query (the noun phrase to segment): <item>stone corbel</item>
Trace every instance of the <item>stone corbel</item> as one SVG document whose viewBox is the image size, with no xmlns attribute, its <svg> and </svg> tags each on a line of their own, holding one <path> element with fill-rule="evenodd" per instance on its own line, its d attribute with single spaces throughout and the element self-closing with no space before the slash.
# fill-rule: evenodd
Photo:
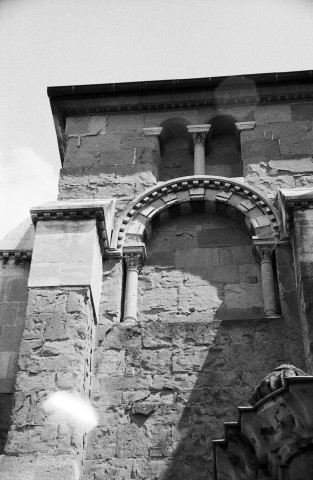
<svg viewBox="0 0 313 480">
<path fill-rule="evenodd" d="M 146 127 L 148 128 L 143 128 L 143 132 L 146 137 L 155 137 L 158 139 L 160 151 L 160 154 L 163 155 L 165 151 L 163 133 L 163 127 Z"/>
<path fill-rule="evenodd" d="M 35 228 L 35 238 L 28 287 L 33 288 L 68 287 L 89 287 L 96 320 L 99 307 L 102 285 L 102 259 L 110 245 L 114 216 L 114 203 L 112 199 L 105 200 L 83 199 L 85 200 L 58 201 L 32 208 L 30 212 Z"/>
<path fill-rule="evenodd" d="M 273 256 L 276 245 L 275 239 L 269 238 L 268 239 L 264 238 L 253 237 L 253 246 L 255 254 L 260 258 L 263 299 L 264 303 L 264 317 L 279 317 L 278 308 L 273 262 Z"/>
<path fill-rule="evenodd" d="M 243 121 L 241 122 L 236 122 L 235 124 L 237 132 L 237 148 L 240 152 L 241 148 L 241 141 L 240 136 L 241 138 L 241 132 L 244 131 L 248 130 L 252 130 L 255 128 L 256 122 L 254 121 Z"/>
<path fill-rule="evenodd" d="M 204 124 L 200 125 L 190 125 L 186 127 L 191 137 L 194 150 L 194 175 L 205 175 L 205 159 L 206 147 L 209 137 L 209 133 L 211 126 L 210 124 Z"/>
<path fill-rule="evenodd" d="M 294 210 L 304 210 L 313 207 L 313 188 L 294 188 L 292 189 L 280 189 L 277 195 L 276 200 L 280 208 L 282 215 L 283 231 L 286 238 L 290 237 L 294 219 Z"/>
<path fill-rule="evenodd" d="M 123 255 L 126 271 L 125 299 L 124 304 L 124 314 L 123 321 L 124 325 L 132 325 L 137 323 L 137 306 L 138 284 L 138 276 L 146 258 L 146 252 L 144 243 L 139 243 L 141 244 L 129 245 L 124 246 L 123 251 Z"/>
</svg>

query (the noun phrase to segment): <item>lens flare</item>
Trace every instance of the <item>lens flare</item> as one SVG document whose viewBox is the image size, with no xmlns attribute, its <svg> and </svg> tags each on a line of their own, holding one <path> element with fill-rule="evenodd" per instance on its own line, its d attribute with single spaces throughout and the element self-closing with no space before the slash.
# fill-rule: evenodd
<svg viewBox="0 0 313 480">
<path fill-rule="evenodd" d="M 71 393 L 63 391 L 58 391 L 52 393 L 43 404 L 43 409 L 48 413 L 55 414 L 57 418 L 68 421 L 68 422 L 76 425 L 83 429 L 86 433 L 95 428 L 98 423 L 98 419 L 96 411 L 92 406 L 89 400 L 81 398 L 78 393 Z"/>
</svg>

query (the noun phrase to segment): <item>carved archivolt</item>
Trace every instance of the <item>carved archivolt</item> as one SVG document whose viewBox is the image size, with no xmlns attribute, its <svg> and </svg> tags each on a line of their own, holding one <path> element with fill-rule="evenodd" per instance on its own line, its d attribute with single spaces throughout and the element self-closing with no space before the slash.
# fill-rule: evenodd
<svg viewBox="0 0 313 480">
<path fill-rule="evenodd" d="M 237 218 L 239 214 L 244 220 L 252 235 L 256 235 L 260 238 L 271 238 L 277 242 L 280 238 L 280 228 L 276 214 L 270 202 L 249 186 L 237 182 L 232 179 L 212 176 L 189 176 L 167 181 L 148 190 L 135 201 L 124 213 L 115 234 L 112 247 L 121 250 L 124 244 L 143 242 L 145 234 L 151 230 L 151 220 L 157 215 L 162 223 L 172 216 L 171 210 L 175 210 L 176 215 L 192 212 L 192 202 L 204 201 L 204 212 L 211 213 L 218 212 Z"/>
</svg>

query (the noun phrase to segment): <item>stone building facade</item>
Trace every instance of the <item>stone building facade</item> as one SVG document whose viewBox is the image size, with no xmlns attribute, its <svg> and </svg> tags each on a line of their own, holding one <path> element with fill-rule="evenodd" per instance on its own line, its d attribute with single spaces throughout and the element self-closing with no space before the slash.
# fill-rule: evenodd
<svg viewBox="0 0 313 480">
<path fill-rule="evenodd" d="M 1 242 L 0 313 L 0 437 L 1 441 L 0 480 L 100 480 L 104 479 L 189 480 L 296 480 L 313 478 L 313 414 L 312 410 L 313 296 L 313 84 L 312 71 L 248 76 L 48 88 L 62 162 L 58 201 L 31 208 L 31 223 L 20 226 Z M 91 400 L 99 415 L 99 425 L 87 435 L 75 423 L 58 422 L 41 407 L 49 394 L 58 390 L 74 391 Z"/>
</svg>

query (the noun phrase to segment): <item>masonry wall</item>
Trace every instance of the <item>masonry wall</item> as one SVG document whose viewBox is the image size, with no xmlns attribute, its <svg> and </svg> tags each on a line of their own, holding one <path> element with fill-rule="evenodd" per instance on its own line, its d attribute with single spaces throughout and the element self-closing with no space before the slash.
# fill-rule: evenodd
<svg viewBox="0 0 313 480">
<path fill-rule="evenodd" d="M 92 391 L 92 401 L 100 415 L 100 425 L 90 435 L 84 469 L 84 480 L 125 478 L 169 480 L 183 478 L 197 480 L 212 477 L 211 440 L 222 435 L 223 422 L 236 420 L 237 406 L 248 404 L 253 389 L 260 379 L 280 363 L 290 362 L 304 369 L 303 344 L 292 250 L 288 244 L 277 249 L 275 263 L 278 281 L 278 294 L 282 318 L 270 321 L 263 318 L 263 305 L 259 266 L 252 253 L 251 240 L 243 226 L 228 218 L 195 212 L 191 215 L 174 219 L 162 226 L 154 225 L 152 237 L 146 242 L 148 258 L 139 280 L 139 324 L 130 329 L 119 323 L 123 312 L 123 266 L 120 260 L 107 260 L 104 264 L 103 289 L 97 335 Z M 186 124 L 202 124 L 219 115 L 229 115 L 236 121 L 255 120 L 255 129 L 241 132 L 238 152 L 232 161 L 238 166 L 238 154 L 241 158 L 244 180 L 272 201 L 279 188 L 311 185 L 313 178 L 313 103 L 298 103 L 250 107 L 169 111 L 149 113 L 115 114 L 68 118 L 66 128 L 68 146 L 59 184 L 59 198 L 116 198 L 116 217 L 140 194 L 160 180 L 192 174 L 190 143 L 179 140 L 170 147 L 178 152 L 175 162 L 168 149 L 162 156 L 157 137 L 145 137 L 142 128 L 160 126 L 174 118 L 180 118 Z M 206 174 L 220 175 L 224 172 L 240 171 L 239 167 L 215 165 L 210 172 L 210 160 L 217 158 L 214 152 L 207 156 Z"/>
<path fill-rule="evenodd" d="M 303 365 L 303 353 L 300 321 L 287 313 L 285 319 L 267 320 L 263 319 L 263 305 L 259 266 L 252 252 L 251 239 L 243 225 L 228 217 L 201 212 L 201 206 L 194 203 L 194 212 L 188 215 L 173 218 L 161 225 L 154 225 L 150 239 L 146 241 L 147 261 L 139 276 L 138 326 L 130 327 L 112 323 L 109 328 L 107 311 L 102 310 L 97 331 L 92 400 L 100 414 L 100 424 L 90 436 L 85 463 L 84 479 L 118 478 L 157 479 L 167 480 L 183 478 L 197 480 L 212 478 L 212 454 L 211 439 L 223 436 L 223 422 L 236 420 L 238 405 L 247 405 L 254 387 L 260 379 L 279 364 L 290 361 Z M 286 277 L 284 285 L 289 289 L 289 297 L 296 299 L 289 253 L 286 249 L 278 254 L 281 275 L 288 261 L 291 275 Z M 105 285 L 119 285 L 112 269 L 106 278 Z"/>
<path fill-rule="evenodd" d="M 26 311 L 27 295 L 27 284 L 29 272 L 29 260 L 19 259 L 11 256 L 1 260 L 0 271 L 0 453 L 3 453 L 3 449 L 6 441 L 8 430 L 11 424 L 11 419 L 14 387 L 16 374 L 18 370 L 18 359 L 20 344 L 24 328 Z"/>
<path fill-rule="evenodd" d="M 219 215 L 205 215 L 196 201 L 191 215 L 172 219 L 164 225 L 152 224 L 152 236 L 146 242 L 148 257 L 139 279 L 138 325 L 128 328 L 122 324 L 125 274 L 121 258 L 104 259 L 101 303 L 96 333 L 91 399 L 99 414 L 100 424 L 90 435 L 84 462 L 84 480 L 125 478 L 169 480 L 183 478 L 195 480 L 209 479 L 212 472 L 211 440 L 222 435 L 223 422 L 236 420 L 237 406 L 248 404 L 253 388 L 263 376 L 280 363 L 289 362 L 303 369 L 305 364 L 293 254 L 289 244 L 278 246 L 274 260 L 281 317 L 274 320 L 264 319 L 260 269 L 252 252 L 251 237 L 239 221 Z M 228 115 L 236 121 L 255 120 L 255 129 L 241 132 L 236 158 L 229 154 L 230 162 L 220 167 L 215 153 L 207 154 L 207 174 L 218 175 L 242 171 L 244 181 L 273 200 L 279 187 L 311 186 L 313 178 L 313 103 L 300 103 L 232 108 L 170 110 L 170 95 L 169 109 L 161 112 L 76 116 L 68 116 L 66 124 L 67 149 L 59 185 L 59 199 L 98 198 L 116 198 L 116 218 L 140 194 L 160 181 L 192 173 L 192 153 L 187 139 L 176 144 L 183 152 L 175 163 L 167 150 L 163 153 L 157 137 L 145 137 L 143 128 L 160 126 L 174 118 L 182 118 L 185 125 L 208 123 L 218 115 Z M 27 288 L 28 264 L 23 261 L 4 260 L 1 271 L 0 414 L 0 439 L 5 442 L 10 419 L 20 339 L 24 328 Z M 58 354 L 53 350 L 46 358 L 39 353 L 48 346 L 58 349 L 59 338 L 49 338 L 49 332 L 58 321 L 58 315 L 53 313 L 59 301 L 48 286 L 45 293 L 48 302 L 42 307 L 39 292 L 34 306 L 29 305 L 29 322 L 40 317 L 39 350 L 26 352 L 38 377 L 52 375 L 54 388 L 70 388 L 72 384 L 66 379 L 66 365 L 58 365 Z M 19 428 L 26 422 L 31 433 L 32 411 L 28 409 L 21 421 L 17 415 L 18 404 L 15 413 L 16 424 L 6 448 L 10 455 L 27 453 L 31 439 L 32 454 L 36 455 L 37 441 L 50 454 L 56 443 L 56 432 L 43 442 L 39 426 L 33 435 L 19 437 Z M 23 363 L 19 375 L 18 397 L 23 398 L 30 376 L 28 365 Z M 75 324 L 77 311 L 67 311 L 68 291 L 61 291 L 63 313 Z M 50 388 L 49 381 L 33 389 L 39 395 Z M 59 373 L 62 383 L 55 383 L 55 369 Z M 79 317 L 80 322 L 91 316 L 90 312 Z M 64 443 L 70 445 L 70 436 L 66 433 Z M 33 340 L 25 338 L 24 348 Z M 41 317 L 40 308 L 47 310 Z"/>
<path fill-rule="evenodd" d="M 240 145 L 245 181 L 273 199 L 278 188 L 291 188 L 295 186 L 308 186 L 312 185 L 313 165 L 312 159 L 313 145 L 313 103 L 305 102 L 287 104 L 259 105 L 251 107 L 187 110 L 178 110 L 150 113 L 115 114 L 75 117 L 68 117 L 66 125 L 67 151 L 60 179 L 59 198 L 95 197 L 100 198 L 114 197 L 118 199 L 117 212 L 121 209 L 137 195 L 159 180 L 162 161 L 157 137 L 145 137 L 142 128 L 160 126 L 170 119 L 176 118 L 181 119 L 187 124 L 197 124 L 208 123 L 218 115 L 230 116 L 236 121 L 255 120 L 255 129 L 241 132 L 240 137 Z M 171 174 L 165 151 L 163 160 L 168 178 L 185 175 L 190 169 L 186 163 L 180 175 L 180 169 L 174 162 Z M 192 159 L 186 148 L 191 148 L 185 143 L 185 157 Z M 211 174 L 222 175 L 215 165 Z M 210 174 L 209 156 L 206 174 Z M 222 170 L 227 173 L 226 165 Z"/>
</svg>

